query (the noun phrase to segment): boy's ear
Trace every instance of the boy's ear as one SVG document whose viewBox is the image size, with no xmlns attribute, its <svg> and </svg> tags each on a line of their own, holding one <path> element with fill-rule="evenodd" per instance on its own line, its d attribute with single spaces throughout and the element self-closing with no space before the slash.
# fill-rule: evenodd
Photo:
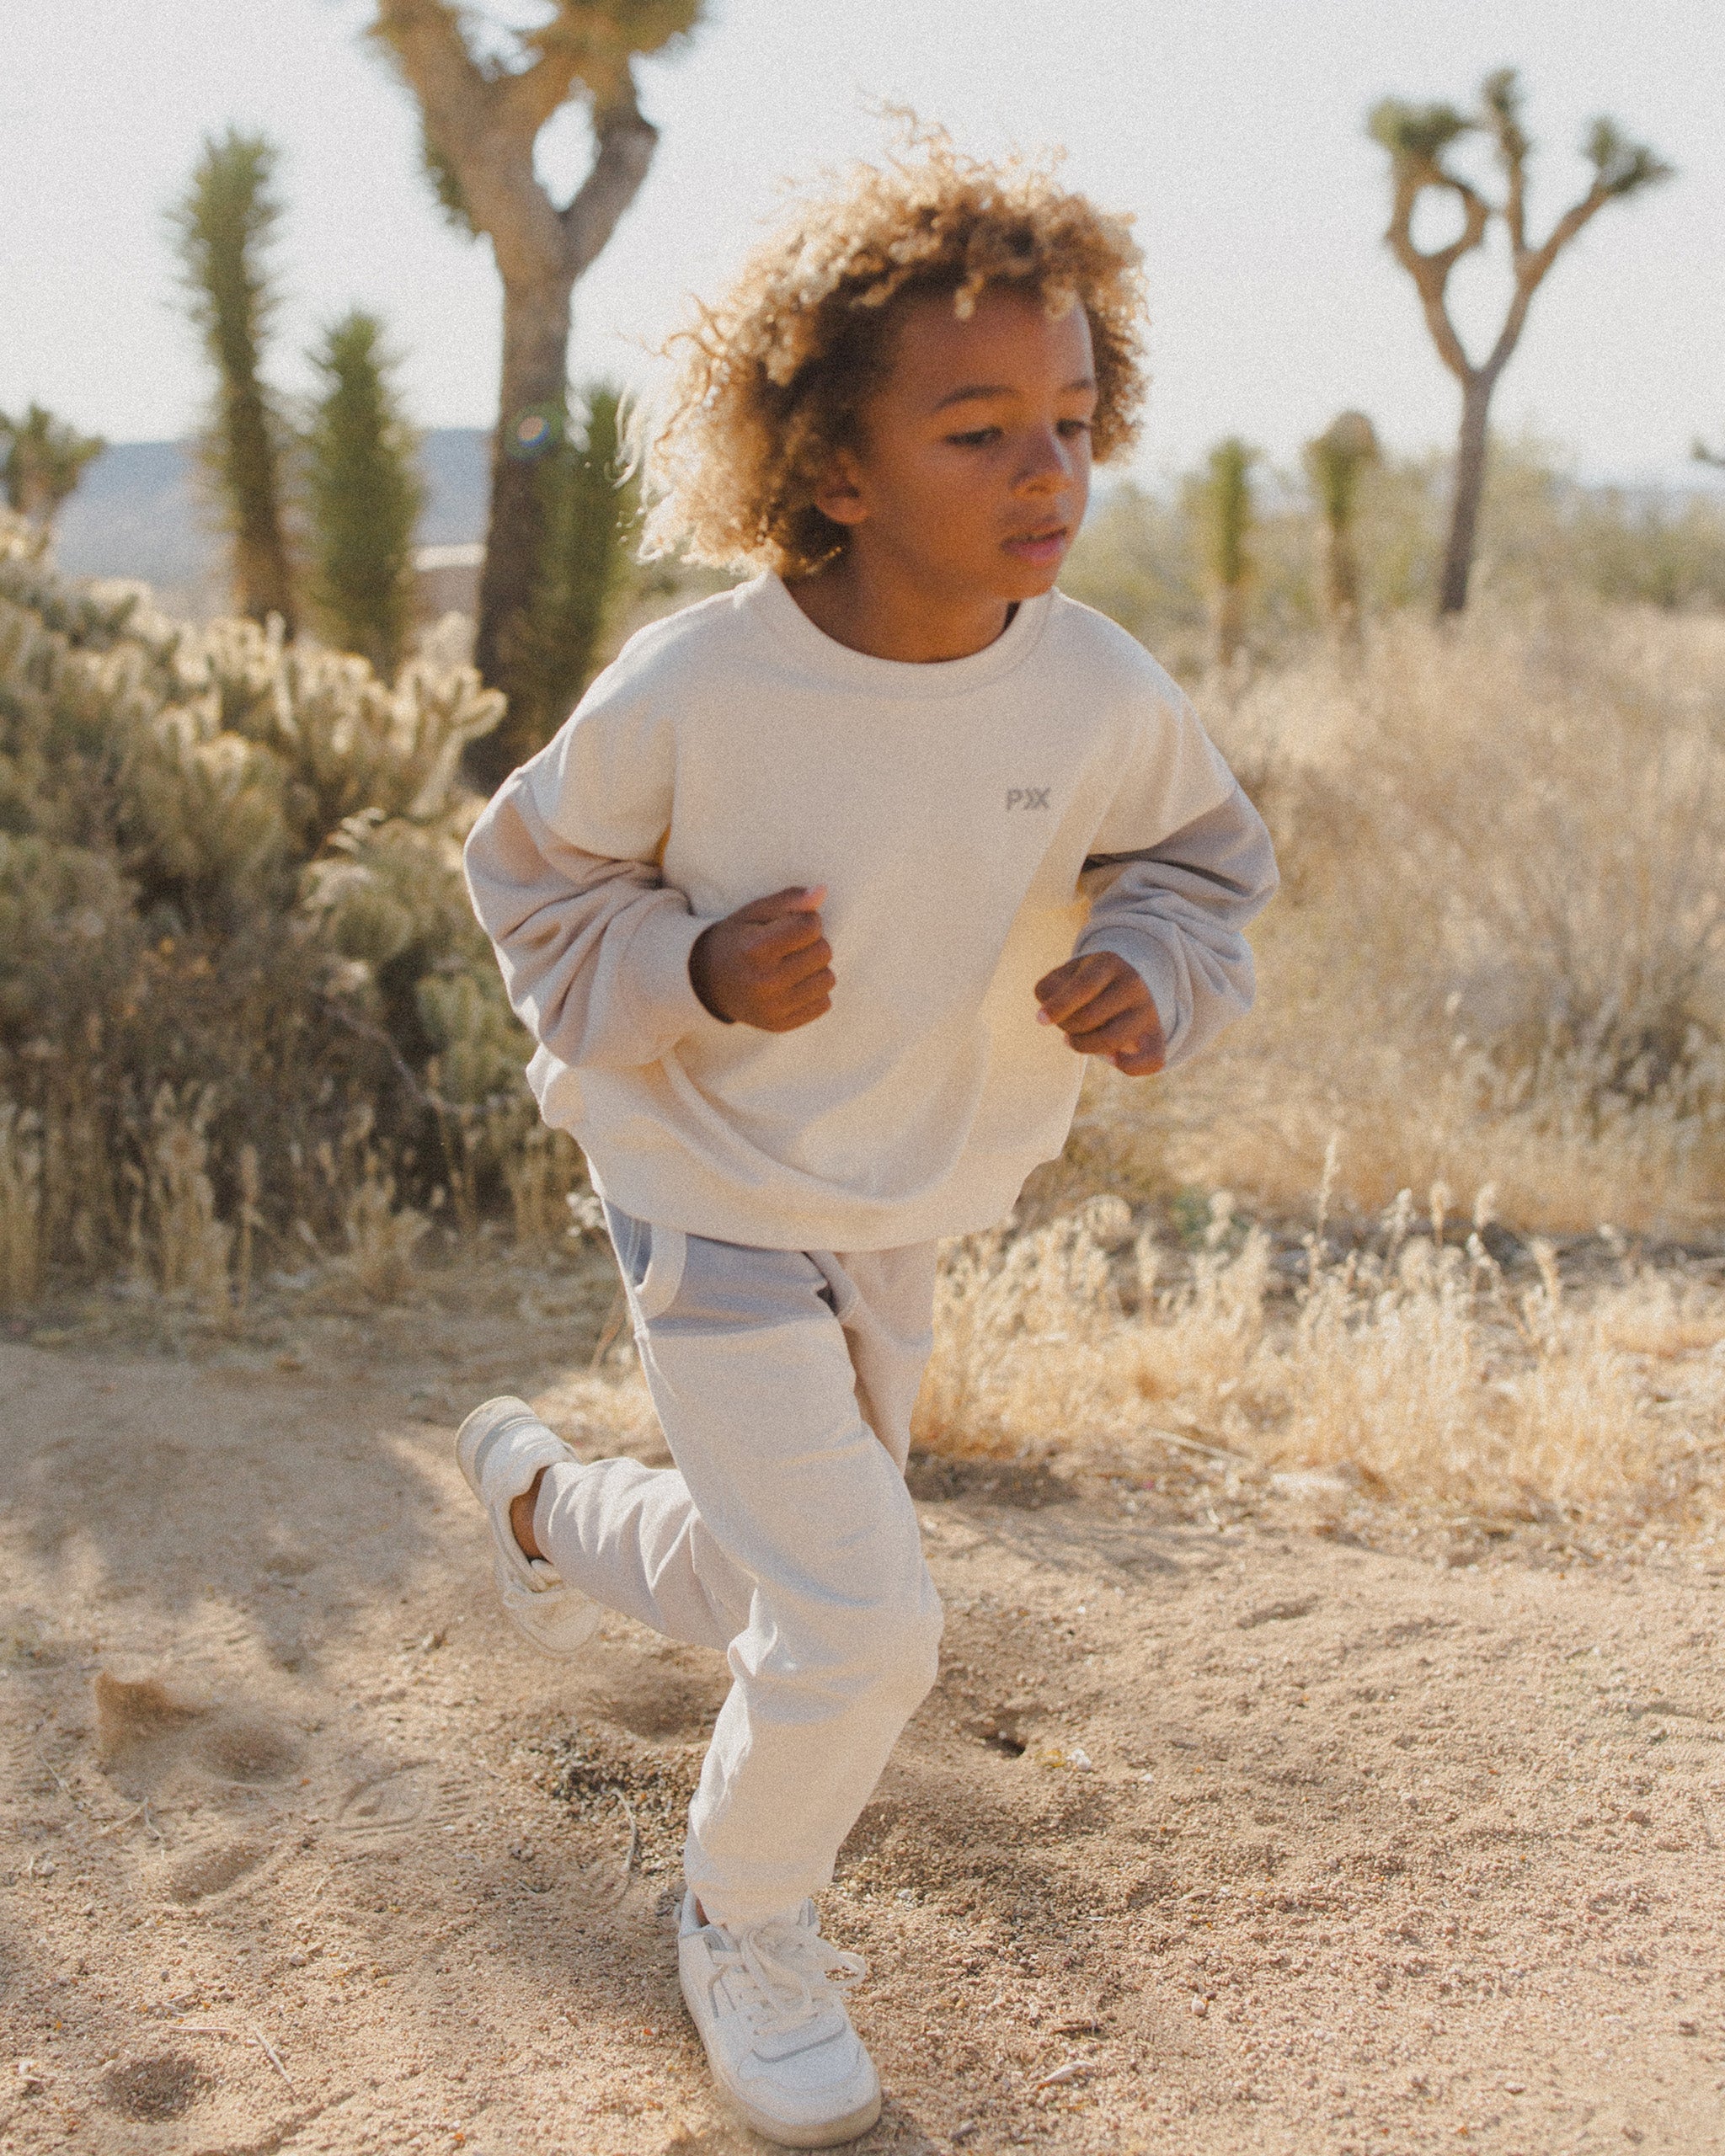
<svg viewBox="0 0 1725 2156">
<path fill-rule="evenodd" d="M 865 520 L 868 513 L 858 462 L 850 449 L 837 449 L 814 496 L 814 506 L 834 523 L 853 526 Z"/>
</svg>

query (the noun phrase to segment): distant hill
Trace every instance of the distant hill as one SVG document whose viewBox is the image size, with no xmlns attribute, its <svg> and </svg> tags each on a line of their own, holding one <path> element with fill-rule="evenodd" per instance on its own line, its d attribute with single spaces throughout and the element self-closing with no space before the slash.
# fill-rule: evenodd
<svg viewBox="0 0 1725 2156">
<path fill-rule="evenodd" d="M 142 579 L 152 584 L 166 610 L 200 617 L 221 611 L 227 602 L 223 545 L 190 441 L 114 444 L 93 462 L 57 520 L 55 553 L 60 567 L 71 575 Z M 429 495 L 416 537 L 422 547 L 461 547 L 482 541 L 486 522 L 489 434 L 478 428 L 430 430 L 423 439 L 421 465 Z"/>
</svg>

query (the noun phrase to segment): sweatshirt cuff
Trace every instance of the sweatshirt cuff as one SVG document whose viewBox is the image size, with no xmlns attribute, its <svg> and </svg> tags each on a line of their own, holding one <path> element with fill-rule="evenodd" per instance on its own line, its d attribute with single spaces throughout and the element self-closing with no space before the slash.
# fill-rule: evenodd
<svg viewBox="0 0 1725 2156">
<path fill-rule="evenodd" d="M 648 911 L 630 942 L 627 963 L 630 990 L 654 1033 L 662 1033 L 668 1045 L 699 1027 L 722 1023 L 709 1013 L 694 992 L 688 965 L 694 944 L 712 922 L 692 914 L 684 905 L 666 904 Z"/>
<path fill-rule="evenodd" d="M 1174 1062 L 1189 1027 L 1191 1013 L 1182 1003 L 1180 968 L 1160 940 L 1116 925 L 1082 935 L 1076 943 L 1076 956 L 1106 951 L 1122 958 L 1140 975 L 1151 995 L 1163 1033 L 1167 1065 Z"/>
</svg>

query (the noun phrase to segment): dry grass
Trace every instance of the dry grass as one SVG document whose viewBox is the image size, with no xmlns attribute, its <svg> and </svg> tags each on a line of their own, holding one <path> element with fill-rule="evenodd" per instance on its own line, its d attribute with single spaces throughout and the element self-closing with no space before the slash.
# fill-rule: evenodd
<svg viewBox="0 0 1725 2156">
<path fill-rule="evenodd" d="M 1339 1133 L 1341 1194 L 1375 1211 L 1403 1187 L 1493 1192 L 1502 1218 L 1525 1229 L 1574 1234 L 1608 1222 L 1632 1233 L 1695 1234 L 1725 1212 L 1725 622 L 1633 614 L 1604 618 L 1553 613 L 1512 620 L 1483 615 L 1445 631 L 1407 616 L 1381 626 L 1357 665 L 1320 652 L 1259 680 L 1207 715 L 1258 790 L 1276 831 L 1287 883 L 1258 931 L 1259 1008 L 1205 1059 L 1151 1088 L 1099 1075 L 1078 1139 L 1095 1171 L 1145 1193 L 1226 1184 L 1283 1213 L 1302 1204 Z"/>
<path fill-rule="evenodd" d="M 0 1101 L 0 1310 L 20 1307 L 34 1300 L 40 1289 L 41 1271 L 40 1216 L 42 1166 L 40 1119 L 9 1102 Z"/>
<path fill-rule="evenodd" d="M 1409 1504 L 1436 1502 L 1507 1518 L 1576 1517 L 1648 1502 L 1676 1462 L 1725 1458 L 1725 1292 L 1627 1267 L 1578 1301 L 1565 1291 L 1551 1246 L 1538 1241 L 1514 1279 L 1490 1257 L 1478 1230 L 1445 1220 L 1442 1193 L 1423 1220 L 1402 1193 L 1366 1245 L 1340 1250 L 1321 1232 L 1278 1254 L 1263 1227 L 1242 1227 L 1226 1193 L 1219 1194 L 1204 1247 L 1188 1257 L 1140 1233 L 1120 1201 L 1105 1198 L 1014 1239 L 977 1238 L 952 1248 L 940 1280 L 936 1352 L 918 1412 L 919 1440 L 943 1453 L 1137 1461 L 1168 1445 L 1271 1471 L 1343 1470 L 1354 1484 Z"/>
<path fill-rule="evenodd" d="M 232 1270 L 234 1230 L 218 1216 L 215 1189 L 209 1175 L 210 1148 L 206 1130 L 216 1103 L 209 1090 L 184 1102 L 164 1086 L 152 1107 L 150 1139 L 142 1170 L 136 1172 L 130 1236 L 136 1277 L 171 1298 L 180 1298 L 207 1316 L 225 1321 L 232 1309 L 234 1284 Z"/>
</svg>

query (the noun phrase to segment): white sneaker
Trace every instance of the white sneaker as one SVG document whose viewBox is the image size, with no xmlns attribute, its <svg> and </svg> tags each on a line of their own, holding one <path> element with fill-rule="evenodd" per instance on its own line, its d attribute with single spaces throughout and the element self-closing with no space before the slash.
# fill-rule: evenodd
<svg viewBox="0 0 1725 2156">
<path fill-rule="evenodd" d="M 772 2141 L 793 2148 L 825 2148 L 854 2139 L 874 2125 L 881 2109 L 881 2087 L 873 2064 L 853 2030 L 840 1993 L 867 1972 L 862 1956 L 836 1949 L 822 1937 L 813 1902 L 805 1901 L 793 1915 L 734 1934 L 717 1924 L 701 1922 L 693 1892 L 686 1892 L 680 1925 L 679 1956 L 681 1988 L 720 2089 L 751 2128 Z"/>
<path fill-rule="evenodd" d="M 604 1614 L 600 1606 L 567 1585 L 547 1560 L 527 1558 L 516 1540 L 508 1516 L 512 1502 L 530 1489 L 542 1468 L 577 1460 L 571 1449 L 518 1398 L 502 1396 L 481 1405 L 465 1419 L 456 1438 L 457 1458 L 467 1484 L 489 1512 L 494 1546 L 494 1577 L 506 1614 L 532 1645 L 547 1655 L 563 1658 L 577 1653 L 598 1629 Z"/>
</svg>

